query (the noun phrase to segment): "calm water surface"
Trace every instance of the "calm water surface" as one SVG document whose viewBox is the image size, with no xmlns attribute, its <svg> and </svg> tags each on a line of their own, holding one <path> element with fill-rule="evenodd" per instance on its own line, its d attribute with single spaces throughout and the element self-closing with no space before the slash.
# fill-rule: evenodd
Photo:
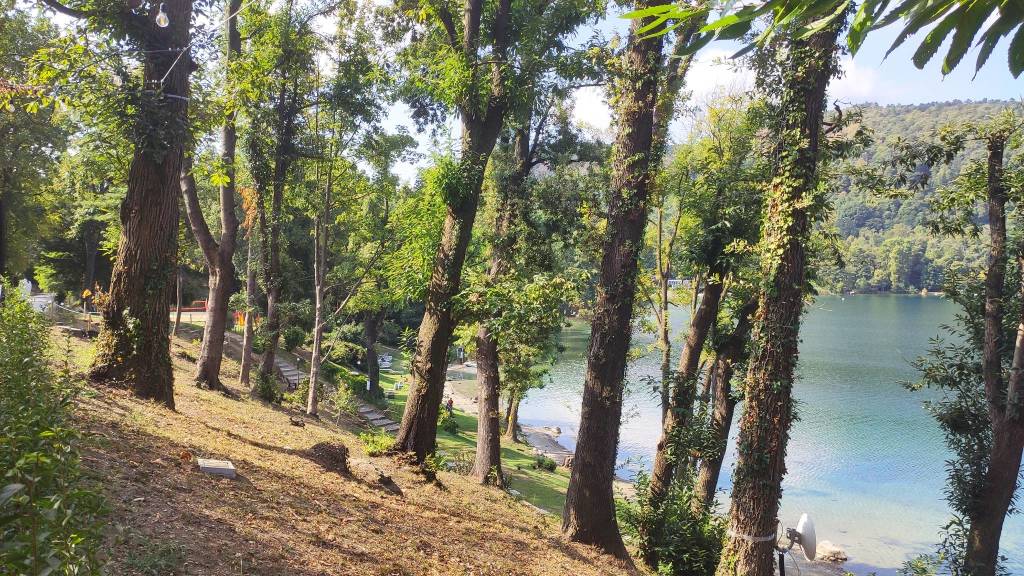
<svg viewBox="0 0 1024 576">
<path fill-rule="evenodd" d="M 943 499 L 947 453 L 939 429 L 920 405 L 929 392 L 909 393 L 899 383 L 918 378 L 910 362 L 926 351 L 930 338 L 941 333 L 940 324 L 953 322 L 956 306 L 938 297 L 883 295 L 819 297 L 806 314 L 801 333 L 799 377 L 795 387 L 799 419 L 792 427 L 780 517 L 790 527 L 804 511 L 815 519 L 819 539 L 831 540 L 851 556 L 846 568 L 857 573 L 893 574 L 902 562 L 916 554 L 930 551 L 950 513 Z M 579 419 L 589 327 L 581 323 L 565 331 L 561 339 L 567 350 L 551 370 L 551 381 L 542 389 L 532 391 L 521 408 L 521 419 L 528 424 L 561 426 L 563 444 L 573 448 Z M 628 477 L 650 466 L 660 428 L 660 409 L 645 379 L 658 377 L 658 352 L 654 352 L 630 365 L 619 451 L 620 475 Z M 1008 518 L 1002 538 L 1002 553 L 1010 558 L 1006 567 L 1014 574 L 1024 574 L 1024 519 L 1019 516 Z M 686 311 L 679 311 L 673 316 L 674 342 L 686 327 Z M 735 458 L 735 427 L 725 466 L 730 470 Z M 731 479 L 724 473 L 719 488 L 728 494 Z M 651 335 L 636 335 L 635 345 L 651 343 Z"/>
</svg>

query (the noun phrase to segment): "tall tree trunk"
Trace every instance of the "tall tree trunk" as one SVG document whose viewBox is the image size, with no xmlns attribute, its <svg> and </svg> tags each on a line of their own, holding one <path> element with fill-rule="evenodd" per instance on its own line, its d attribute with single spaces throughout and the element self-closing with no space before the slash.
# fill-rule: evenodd
<svg viewBox="0 0 1024 576">
<path fill-rule="evenodd" d="M 654 158 L 660 160 L 664 155 L 669 125 L 675 116 L 679 97 L 694 54 L 683 54 L 694 36 L 707 20 L 705 16 L 694 17 L 685 24 L 676 28 L 672 51 L 665 65 L 666 73 L 662 85 L 658 91 L 655 111 L 652 149 Z M 664 237 L 665 194 L 661 192 L 658 209 L 657 232 L 657 264 L 656 277 L 658 288 L 657 312 L 658 328 L 657 344 L 661 352 L 661 405 L 663 426 L 669 410 L 672 377 L 671 360 L 669 282 L 671 256 L 678 230 L 680 211 L 667 241 Z"/>
<path fill-rule="evenodd" d="M 1006 268 L 1007 262 L 1006 248 L 1007 240 L 1006 209 L 1008 190 L 1004 175 L 1005 134 L 995 133 L 988 138 L 987 197 L 990 237 L 988 268 L 985 280 L 984 335 L 982 368 L 985 391 L 992 431 L 992 439 L 987 460 L 982 497 L 972 506 L 964 566 L 970 576 L 995 576 L 998 567 L 999 547 L 1004 520 L 1012 504 L 1017 485 L 1024 446 L 1024 421 L 1019 397 L 1024 375 L 1024 312 L 1018 324 L 1012 363 L 1008 377 L 1004 377 L 1003 362 L 1005 339 L 1003 332 Z M 1024 280 L 1016 296 L 1024 301 Z M 1024 267 L 1024 253 L 1017 253 L 1018 263 Z"/>
<path fill-rule="evenodd" d="M 260 202 L 260 217 L 264 266 L 264 281 L 267 298 L 267 313 L 265 321 L 266 341 L 259 369 L 261 378 L 269 381 L 275 377 L 276 354 L 281 334 L 281 322 L 278 307 L 281 298 L 280 241 L 283 217 L 282 211 L 287 176 L 294 159 L 294 142 L 296 117 L 299 112 L 298 101 L 298 87 L 289 76 L 287 68 L 292 57 L 292 16 L 295 0 L 287 0 L 287 24 L 281 42 L 279 67 L 281 71 L 281 80 L 275 108 L 276 136 L 272 176 L 272 193 L 269 226 L 267 220 L 264 202 Z"/>
<path fill-rule="evenodd" d="M 673 441 L 680 431 L 687 426 L 692 415 L 696 391 L 699 362 L 704 345 L 717 317 L 724 290 L 723 278 L 713 271 L 709 276 L 699 303 L 691 319 L 689 330 L 680 356 L 678 369 L 673 376 L 672 392 L 669 401 L 669 409 L 664 420 L 663 429 L 657 445 L 650 486 L 651 504 L 656 508 L 661 504 L 672 480 L 678 460 Z"/>
<path fill-rule="evenodd" d="M 437 422 L 447 365 L 447 355 L 455 325 L 452 313 L 452 300 L 460 288 L 462 269 L 471 235 L 486 165 L 503 125 L 507 106 L 502 64 L 492 64 L 490 94 L 483 112 L 469 105 L 461 110 L 462 132 L 461 155 L 458 165 L 449 169 L 459 171 L 461 177 L 449 179 L 451 189 L 441 191 L 447 202 L 447 212 L 427 291 L 426 308 L 419 328 L 416 351 L 412 364 L 412 381 L 400 428 L 396 436 L 395 449 L 414 453 L 417 461 L 422 462 L 435 448 Z M 476 61 L 482 0 L 467 0 L 466 4 L 463 48 L 468 59 Z M 494 58 L 500 62 L 506 57 L 511 0 L 500 0 L 494 26 Z"/>
<path fill-rule="evenodd" d="M 731 383 L 736 365 L 743 360 L 752 325 L 752 317 L 756 310 L 758 302 L 757 298 L 752 298 L 737 312 L 738 320 L 732 332 L 717 348 L 708 378 L 711 384 L 711 402 L 713 411 L 710 427 L 715 446 L 710 453 L 701 455 L 700 467 L 695 481 L 692 508 L 695 514 L 708 510 L 713 503 L 727 446 L 736 403 L 731 390 Z"/>
<path fill-rule="evenodd" d="M 647 23 L 646 19 L 632 22 L 627 46 L 622 57 L 623 70 L 616 80 L 617 116 L 617 133 L 612 159 L 611 193 L 608 200 L 608 218 L 592 325 L 579 432 L 563 516 L 563 531 L 570 540 L 593 545 L 621 559 L 629 560 L 616 520 L 613 486 L 622 405 L 623 383 L 632 330 L 632 317 L 639 253 L 647 220 L 647 210 L 653 172 L 660 162 L 660 157 L 653 157 L 654 115 L 661 61 L 662 36 L 644 37 L 637 29 Z M 638 9 L 651 6 L 653 1 L 638 2 Z"/>
<path fill-rule="evenodd" d="M 171 336 L 175 337 L 180 324 L 182 313 L 183 287 L 183 266 L 180 265 L 176 267 L 176 287 L 175 310 L 175 318 L 171 332 Z"/>
<path fill-rule="evenodd" d="M 364 312 L 363 325 L 364 350 L 367 363 L 367 373 L 369 393 L 372 398 L 383 398 L 384 394 L 380 384 L 380 365 L 376 346 L 379 336 L 379 329 L 384 316 L 384 310 Z"/>
<path fill-rule="evenodd" d="M 521 399 L 521 394 L 513 392 L 510 395 L 506 412 L 506 426 L 504 434 L 505 438 L 512 442 L 519 442 L 518 431 L 518 412 Z"/>
<path fill-rule="evenodd" d="M 847 19 L 841 15 L 831 26 L 805 40 L 790 40 L 785 58 L 780 100 L 779 154 L 773 179 L 769 182 L 761 245 L 762 273 L 767 282 L 761 294 L 754 329 L 757 344 L 749 365 L 745 391 L 745 409 L 740 424 L 739 448 L 731 500 L 730 535 L 717 570 L 717 575 L 771 576 L 775 569 L 775 536 L 782 479 L 785 473 L 785 454 L 792 417 L 792 389 L 805 284 L 806 246 L 811 227 L 808 209 L 818 188 L 819 140 L 821 136 L 827 84 L 837 72 L 837 38 Z"/>
<path fill-rule="evenodd" d="M 256 256 L 253 246 L 254 240 L 251 230 L 247 250 L 246 308 L 244 318 L 243 338 L 239 378 L 239 384 L 246 389 L 250 389 L 250 375 L 252 364 L 252 349 L 255 332 L 256 299 L 257 283 Z"/>
<path fill-rule="evenodd" d="M 137 396 L 158 400 L 170 408 L 174 408 L 173 377 L 169 348 L 169 312 L 177 253 L 179 175 L 188 120 L 187 107 L 190 61 L 187 48 L 190 42 L 191 0 L 169 0 L 163 4 L 171 24 L 166 28 L 148 30 L 145 34 L 144 86 L 162 85 L 162 93 L 153 95 L 154 101 L 143 107 L 136 122 L 147 126 L 146 134 L 160 134 L 161 143 L 137 141 L 129 170 L 127 192 L 120 211 L 122 229 L 107 302 L 103 310 L 102 330 L 90 376 L 95 381 L 125 383 Z"/>
<path fill-rule="evenodd" d="M 91 293 L 95 291 L 96 277 L 96 269 L 100 238 L 101 226 L 99 222 L 94 220 L 85 222 L 83 232 L 84 268 L 84 273 L 82 291 L 83 295 L 87 289 Z M 91 307 L 93 297 L 91 295 L 83 299 L 87 310 Z"/>
<path fill-rule="evenodd" d="M 689 330 L 680 357 L 678 370 L 673 376 L 668 410 L 663 421 L 663 428 L 656 447 L 656 452 L 649 487 L 649 505 L 656 511 L 660 511 L 681 458 L 686 458 L 685 446 L 680 446 L 677 440 L 680 434 L 690 423 L 696 394 L 699 360 L 707 337 L 715 323 L 724 291 L 723 279 L 718 271 L 711 271 L 699 302 L 691 319 Z M 664 523 L 663 515 L 657 513 L 648 538 L 653 543 L 645 555 L 645 563 L 654 568 L 658 566 L 660 545 Z"/>
<path fill-rule="evenodd" d="M 324 283 L 326 275 L 326 263 L 327 235 L 326 224 L 329 220 L 329 209 L 325 207 L 323 214 L 317 219 L 316 232 L 314 238 L 314 299 L 315 303 L 313 337 L 313 344 L 310 363 L 309 386 L 306 411 L 307 415 L 315 416 L 318 412 L 318 402 L 317 391 L 322 360 L 322 343 L 325 324 L 324 295 Z"/>
<path fill-rule="evenodd" d="M 499 411 L 500 383 L 498 343 L 484 320 L 479 329 L 476 338 L 477 353 L 478 407 L 479 414 L 476 456 L 472 475 L 482 482 L 505 486 L 500 458 L 501 450 L 500 444 Z M 511 251 L 515 241 L 513 234 L 515 220 L 524 201 L 525 183 L 531 168 L 531 134 L 532 114 L 527 114 L 526 120 L 515 130 L 514 149 L 514 167 L 509 176 L 499 183 L 501 197 L 497 211 L 488 282 L 497 282 L 506 272 Z"/>
<path fill-rule="evenodd" d="M 187 160 L 184 168 L 182 189 L 186 211 L 193 232 L 202 250 L 208 273 L 207 311 L 202 341 L 194 381 L 197 386 L 213 390 L 224 390 L 220 375 L 230 295 L 233 288 L 235 273 L 233 261 L 239 224 L 235 211 L 236 205 L 236 193 L 235 162 L 237 142 L 236 112 L 232 109 L 228 114 L 222 129 L 222 147 L 221 160 L 229 180 L 220 187 L 219 203 L 220 207 L 221 233 L 219 242 L 214 239 L 199 204 L 194 180 L 191 174 L 191 161 Z M 227 41 L 225 66 L 230 82 L 232 62 L 238 57 L 241 50 L 241 40 L 237 23 L 237 14 L 243 0 L 228 0 L 227 9 L 229 17 L 226 24 Z"/>
<path fill-rule="evenodd" d="M 4 277 L 6 273 L 8 248 L 8 242 L 7 203 L 6 199 L 7 189 L 6 178 L 3 184 L 0 188 L 0 278 Z"/>
</svg>

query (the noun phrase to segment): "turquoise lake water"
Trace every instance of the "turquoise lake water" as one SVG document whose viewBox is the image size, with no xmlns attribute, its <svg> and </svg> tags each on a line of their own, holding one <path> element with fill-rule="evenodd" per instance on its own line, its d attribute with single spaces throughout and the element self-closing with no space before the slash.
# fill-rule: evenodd
<svg viewBox="0 0 1024 576">
<path fill-rule="evenodd" d="M 929 392 L 908 393 L 899 383 L 918 378 L 910 362 L 927 350 L 929 339 L 942 333 L 940 325 L 953 322 L 956 307 L 942 298 L 893 295 L 819 297 L 809 308 L 802 325 L 798 381 L 795 386 L 799 417 L 791 432 L 780 519 L 792 527 L 803 511 L 809 513 L 816 522 L 819 540 L 828 540 L 845 549 L 851 558 L 845 567 L 857 574 L 893 574 L 904 560 L 933 549 L 940 529 L 951 516 L 943 498 L 945 463 L 949 456 L 938 427 L 921 406 Z M 561 335 L 566 350 L 553 367 L 547 386 L 530 392 L 519 414 L 524 423 L 562 428 L 561 442 L 572 449 L 579 420 L 589 326 L 578 322 Z M 620 475 L 627 477 L 650 465 L 660 428 L 660 408 L 645 379 L 658 377 L 658 352 L 653 352 L 630 365 L 619 449 Z M 1003 533 L 1002 550 L 1012 574 L 1024 574 L 1024 517 L 1009 517 Z M 736 432 L 735 428 L 720 487 L 727 499 Z M 686 325 L 686 311 L 673 312 L 673 341 L 677 342 Z M 633 345 L 650 344 L 653 336 L 638 333 Z"/>
</svg>

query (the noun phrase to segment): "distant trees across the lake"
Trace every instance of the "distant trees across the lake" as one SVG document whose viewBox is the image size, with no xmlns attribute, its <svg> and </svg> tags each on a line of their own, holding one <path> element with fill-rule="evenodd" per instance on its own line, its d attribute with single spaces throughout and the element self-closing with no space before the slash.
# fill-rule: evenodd
<svg viewBox="0 0 1024 576">
<path fill-rule="evenodd" d="M 929 231 L 929 205 L 936 189 L 952 184 L 967 159 L 982 157 L 984 151 L 980 145 L 968 146 L 961 158 L 931 171 L 927 188 L 907 197 L 888 198 L 854 186 L 850 177 L 841 175 L 835 182 L 833 230 L 839 240 L 841 263 L 823 262 L 819 267 L 817 282 L 820 288 L 834 292 L 896 292 L 941 291 L 947 274 L 985 263 L 985 251 L 982 243 L 973 238 L 938 236 Z M 866 106 L 862 108 L 863 124 L 873 132 L 874 141 L 854 164 L 874 165 L 882 162 L 897 139 L 911 140 L 932 133 L 945 124 L 983 120 L 1011 103 L 987 100 L 975 102 L 958 101 L 912 105 Z M 978 226 L 988 224 L 985 214 L 979 211 L 974 217 Z"/>
</svg>

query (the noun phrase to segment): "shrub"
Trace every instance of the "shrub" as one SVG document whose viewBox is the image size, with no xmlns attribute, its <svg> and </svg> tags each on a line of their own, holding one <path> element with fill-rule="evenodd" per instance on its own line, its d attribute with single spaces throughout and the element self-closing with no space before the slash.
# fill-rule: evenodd
<svg viewBox="0 0 1024 576">
<path fill-rule="evenodd" d="M 656 547 L 659 559 L 658 574 L 684 574 L 696 576 L 713 576 L 718 564 L 726 537 L 726 520 L 707 510 L 696 512 L 691 508 L 692 488 L 692 475 L 680 471 L 681 476 L 671 486 L 659 510 L 653 508 L 650 501 L 649 478 L 641 473 L 635 483 L 636 496 L 618 509 L 620 523 L 628 536 L 632 539 L 643 557 Z"/>
<path fill-rule="evenodd" d="M 536 454 L 534 465 L 536 469 L 546 470 L 550 472 L 554 472 L 557 468 L 557 463 L 551 458 L 545 455 L 541 454 Z"/>
<path fill-rule="evenodd" d="M 254 389 L 258 398 L 271 403 L 279 403 L 282 399 L 282 395 L 275 377 L 272 375 L 266 376 L 257 370 L 254 372 L 255 384 Z"/>
<path fill-rule="evenodd" d="M 459 430 L 457 421 L 453 415 L 449 414 L 445 408 L 439 411 L 438 422 L 438 428 L 452 435 L 457 435 Z"/>
<path fill-rule="evenodd" d="M 395 439 L 385 431 L 378 429 L 371 431 L 360 433 L 359 438 L 364 445 L 365 452 L 370 456 L 378 456 L 387 452 L 394 447 Z"/>
<path fill-rule="evenodd" d="M 305 407 L 308 400 L 310 382 L 308 378 L 301 378 L 299 383 L 295 390 L 291 392 L 284 392 L 282 395 L 282 400 L 284 404 Z M 318 401 L 324 400 L 324 386 L 321 381 L 318 385 L 316 393 Z"/>
<path fill-rule="evenodd" d="M 289 352 L 303 344 L 304 344 L 307 338 L 307 332 L 298 326 L 289 326 L 282 333 L 284 349 Z"/>
<path fill-rule="evenodd" d="M 0 479 L 0 563 L 4 573 L 27 574 L 88 574 L 100 572 L 95 556 L 101 537 L 98 520 L 102 510 L 101 498 L 82 483 L 79 464 L 80 434 L 69 426 L 68 419 L 77 390 L 67 362 L 62 370 L 56 372 L 49 363 L 50 352 L 48 328 L 41 316 L 33 312 L 28 304 L 11 290 L 5 290 L 8 295 L 0 305 L 0 469 L 5 473 Z"/>
</svg>

